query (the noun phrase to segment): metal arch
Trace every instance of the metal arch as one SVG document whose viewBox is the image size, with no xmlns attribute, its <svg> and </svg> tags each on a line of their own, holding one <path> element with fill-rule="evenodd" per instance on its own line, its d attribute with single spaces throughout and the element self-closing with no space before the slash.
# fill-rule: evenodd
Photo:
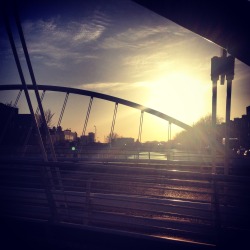
<svg viewBox="0 0 250 250">
<path fill-rule="evenodd" d="M 98 98 L 117 103 L 134 108 L 138 109 L 145 112 L 149 113 L 178 126 L 186 130 L 190 129 L 192 127 L 174 118 L 156 110 L 149 108 L 133 102 L 123 99 L 108 95 L 96 92 L 85 90 L 73 88 L 57 86 L 45 85 L 37 85 L 38 89 L 41 90 L 60 92 L 83 95 Z M 14 90 L 23 89 L 22 85 L 19 85 L 16 84 L 12 85 L 0 85 L 0 91 L 5 90 Z M 33 85 L 27 85 L 28 90 L 29 89 L 34 89 Z"/>
</svg>

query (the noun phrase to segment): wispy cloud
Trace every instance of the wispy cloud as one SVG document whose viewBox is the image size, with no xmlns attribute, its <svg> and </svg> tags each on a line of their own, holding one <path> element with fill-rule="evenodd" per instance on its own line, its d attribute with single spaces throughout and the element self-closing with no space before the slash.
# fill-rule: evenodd
<svg viewBox="0 0 250 250">
<path fill-rule="evenodd" d="M 84 60 L 97 58 L 97 55 L 90 52 L 87 49 L 91 44 L 99 39 L 105 31 L 106 27 L 103 25 L 108 22 L 93 19 L 78 21 L 71 21 L 67 23 L 63 23 L 60 17 L 48 20 L 39 20 L 35 22 L 27 21 L 24 24 L 24 30 L 27 40 L 29 51 L 32 56 L 42 59 L 41 63 L 48 65 L 52 65 L 62 67 L 63 65 L 63 60 L 66 60 L 76 64 Z"/>
<path fill-rule="evenodd" d="M 159 25 L 157 26 L 142 26 L 134 28 L 130 28 L 111 37 L 107 37 L 100 46 L 104 49 L 109 49 L 128 48 L 145 48 L 149 46 L 154 46 L 156 42 L 160 39 L 168 39 L 168 40 L 174 36 L 183 36 L 189 32 L 181 27 L 174 27 L 170 25 L 169 26 L 165 25 Z"/>
<path fill-rule="evenodd" d="M 76 27 L 76 33 L 74 37 L 73 38 L 74 41 L 80 41 L 84 43 L 90 42 L 94 40 L 97 40 L 101 35 L 105 29 L 105 27 L 100 25 L 90 24 L 80 24 L 80 27 Z M 76 25 L 79 26 L 79 24 Z"/>
<path fill-rule="evenodd" d="M 120 94 L 120 92 L 128 90 L 132 91 L 133 89 L 147 86 L 148 83 L 146 82 L 125 82 L 127 83 L 121 82 L 95 82 L 93 83 L 83 84 L 82 83 L 81 88 L 88 90 L 100 92 L 108 94 L 112 93 L 116 93 Z"/>
</svg>

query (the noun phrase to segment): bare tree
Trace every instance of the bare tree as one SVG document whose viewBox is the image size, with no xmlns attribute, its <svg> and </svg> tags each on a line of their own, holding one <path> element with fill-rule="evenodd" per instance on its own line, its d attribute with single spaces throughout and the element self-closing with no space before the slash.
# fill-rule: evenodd
<svg viewBox="0 0 250 250">
<path fill-rule="evenodd" d="M 184 146 L 188 148 L 203 148 L 210 144 L 212 135 L 212 118 L 211 114 L 205 115 L 207 116 L 202 117 L 194 124 L 192 128 L 186 131 L 181 132 L 175 136 L 175 141 L 182 144 Z M 217 118 L 217 124 L 222 122 L 222 118 Z"/>
<path fill-rule="evenodd" d="M 50 109 L 48 109 L 44 111 L 45 118 L 47 126 L 50 128 L 53 126 L 52 119 L 54 115 Z M 36 115 L 37 122 L 39 127 L 41 127 L 43 122 L 42 119 L 41 114 L 37 114 L 39 115 Z"/>
<path fill-rule="evenodd" d="M 112 142 L 118 138 L 120 138 L 120 137 L 117 133 L 113 133 L 112 137 L 109 133 L 109 135 L 105 137 L 105 142 L 108 143 Z"/>
</svg>

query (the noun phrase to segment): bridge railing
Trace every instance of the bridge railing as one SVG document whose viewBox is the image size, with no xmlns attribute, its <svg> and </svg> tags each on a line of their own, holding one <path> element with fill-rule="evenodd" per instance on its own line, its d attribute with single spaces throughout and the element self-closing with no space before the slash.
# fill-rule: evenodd
<svg viewBox="0 0 250 250">
<path fill-rule="evenodd" d="M 73 224 L 81 226 L 114 230 L 153 236 L 151 237 L 172 238 L 178 240 L 187 240 L 211 245 L 222 244 L 227 235 L 234 233 L 235 237 L 240 233 L 249 232 L 249 219 L 250 197 L 249 178 L 244 177 L 204 174 L 187 171 L 173 171 L 168 169 L 166 165 L 158 166 L 143 164 L 127 164 L 123 163 L 107 164 L 86 162 L 82 164 L 68 163 L 43 163 L 38 161 L 18 160 L 2 160 L 0 170 L 1 180 L 0 184 L 1 216 L 28 220 L 45 221 L 63 224 Z"/>
<path fill-rule="evenodd" d="M 211 154 L 204 152 L 199 152 L 179 150 L 156 150 L 134 149 L 115 147 L 105 147 L 101 148 L 95 147 L 85 147 L 81 149 L 75 148 L 73 151 L 71 147 L 67 146 L 68 147 L 55 147 L 56 156 L 59 160 L 65 158 L 75 158 L 80 160 L 89 159 L 110 159 L 133 160 L 146 160 L 177 161 L 181 161 L 204 162 L 211 162 Z M 13 146 L 0 146 L 0 156 L 11 156 L 27 158 L 42 158 L 40 150 L 38 146 L 15 147 Z M 223 162 L 223 154 L 217 154 L 215 160 L 218 164 L 218 162 Z M 49 157 L 51 155 L 50 148 L 46 149 Z"/>
</svg>

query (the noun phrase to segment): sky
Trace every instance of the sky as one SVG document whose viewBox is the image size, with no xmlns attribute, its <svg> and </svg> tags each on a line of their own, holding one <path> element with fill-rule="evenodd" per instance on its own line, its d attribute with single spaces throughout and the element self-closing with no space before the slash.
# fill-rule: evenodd
<svg viewBox="0 0 250 250">
<path fill-rule="evenodd" d="M 24 1 L 19 10 L 23 29 L 37 84 L 61 86 L 90 90 L 129 100 L 162 112 L 192 126 L 201 117 L 211 113 L 212 101 L 212 86 L 210 74 L 211 60 L 212 56 L 220 56 L 221 48 L 215 44 L 155 13 L 129 0 L 53 1 L 28 1 Z M 235 76 L 233 81 L 231 119 L 242 116 L 246 111 L 246 107 L 250 105 L 250 67 L 236 59 L 235 64 Z M 110 132 L 115 104 L 110 102 L 98 99 L 94 99 L 86 133 L 95 131 L 97 140 L 103 141 Z M 70 95 L 62 122 L 63 129 L 69 128 L 80 136 L 82 133 L 89 101 L 89 97 Z M 0 26 L 0 84 L 21 84 L 7 35 L 1 21 Z M 126 106 L 119 105 L 114 131 L 120 136 L 138 138 L 140 118 L 140 111 Z M 168 137 L 168 122 L 162 120 L 149 114 L 145 113 L 142 134 L 142 141 L 166 141 Z M 54 113 L 53 125 L 57 125 L 64 99 L 66 94 L 47 92 L 43 102 L 44 110 L 49 109 Z M 218 116 L 225 119 L 226 99 L 226 85 L 218 85 Z M 12 28 L 27 83 L 31 83 L 24 57 L 13 19 L 11 19 Z M 0 96 L 0 102 L 7 103 L 14 102 L 18 91 L 1 91 Z M 23 94 L 18 104 L 19 113 L 28 113 L 27 104 Z M 172 137 L 182 130 L 176 126 L 172 126 Z M 37 105 L 33 93 L 30 92 L 35 110 Z"/>
</svg>

